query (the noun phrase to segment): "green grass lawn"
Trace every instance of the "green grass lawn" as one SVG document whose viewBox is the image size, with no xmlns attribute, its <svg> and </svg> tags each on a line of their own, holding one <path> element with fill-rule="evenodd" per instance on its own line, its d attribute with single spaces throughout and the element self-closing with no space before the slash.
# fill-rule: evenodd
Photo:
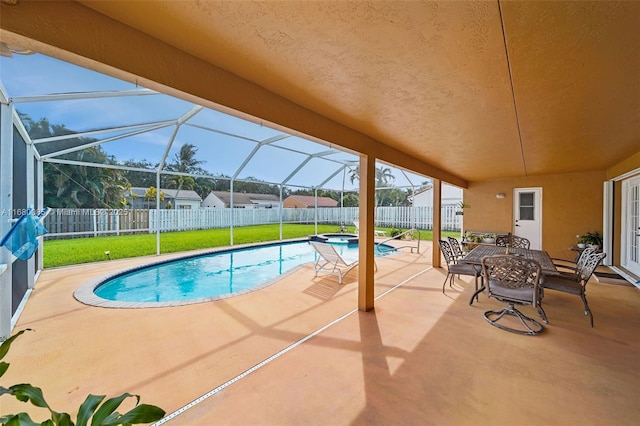
<svg viewBox="0 0 640 426">
<path fill-rule="evenodd" d="M 45 240 L 44 245 L 44 267 L 47 268 L 108 260 L 105 251 L 109 251 L 110 259 L 120 259 L 151 255 L 156 254 L 156 234 L 137 234 L 131 235 L 55 240 Z M 230 245 L 230 233 L 228 228 L 162 233 L 160 239 L 160 246 L 162 254 L 219 247 Z M 241 244 L 257 242 L 276 241 L 280 239 L 279 224 L 240 227 L 234 228 L 234 244 Z M 315 234 L 315 225 L 285 224 L 283 228 L 283 239 L 306 237 Z M 318 233 L 333 233 L 338 231 L 338 227 L 334 225 L 318 225 Z M 421 230 L 421 239 L 432 241 L 432 230 Z M 459 232 L 443 232 L 443 237 L 448 235 L 459 237 Z M 389 236 L 391 228 L 377 228 L 386 231 Z M 354 232 L 356 227 L 350 226 L 347 231 Z"/>
</svg>

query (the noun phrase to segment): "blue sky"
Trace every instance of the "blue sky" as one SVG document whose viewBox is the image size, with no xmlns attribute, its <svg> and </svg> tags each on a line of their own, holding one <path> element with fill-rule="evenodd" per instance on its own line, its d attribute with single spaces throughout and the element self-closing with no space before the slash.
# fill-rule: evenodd
<svg viewBox="0 0 640 426">
<path fill-rule="evenodd" d="M 46 117 L 51 124 L 64 124 L 67 128 L 78 131 L 108 128 L 126 125 L 176 119 L 190 110 L 194 105 L 165 94 L 144 96 L 26 103 L 17 103 L 15 107 L 35 120 Z M 128 90 L 139 88 L 135 85 L 42 55 L 16 55 L 10 58 L 0 56 L 0 80 L 10 98 L 59 93 Z M 201 166 L 214 175 L 220 174 L 233 175 L 256 144 L 250 141 L 204 130 L 196 126 L 213 128 L 256 140 L 263 140 L 281 133 L 280 132 L 206 108 L 189 121 L 195 126 L 182 126 L 169 154 L 169 159 L 187 142 L 198 147 L 197 158 L 206 162 Z M 103 144 L 103 150 L 121 160 L 146 160 L 154 164 L 159 161 L 174 130 L 174 126 Z M 282 182 L 307 156 L 265 145 L 240 173 L 239 178 L 253 177 L 274 183 Z M 336 163 L 313 159 L 288 184 L 317 186 L 341 166 Z M 328 147 L 296 137 L 290 137 L 276 143 L 277 146 L 313 153 L 326 151 Z M 343 175 L 339 174 L 325 186 L 331 189 L 342 188 Z M 392 168 L 398 186 L 411 185 L 398 169 Z M 418 185 L 428 178 L 407 172 L 412 183 Z M 357 161 L 357 157 L 341 152 L 331 157 Z M 122 133 L 114 132 L 95 137 L 102 139 Z M 349 189 L 354 187 L 347 176 L 344 188 Z"/>
</svg>

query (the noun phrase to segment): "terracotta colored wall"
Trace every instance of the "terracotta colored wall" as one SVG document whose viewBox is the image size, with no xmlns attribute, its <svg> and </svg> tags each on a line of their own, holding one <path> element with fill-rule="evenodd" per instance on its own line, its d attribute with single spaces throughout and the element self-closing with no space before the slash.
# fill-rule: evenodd
<svg viewBox="0 0 640 426">
<path fill-rule="evenodd" d="M 542 187 L 542 246 L 552 257 L 573 258 L 575 254 L 568 248 L 577 242 L 576 235 L 595 230 L 602 231 L 603 211 L 603 183 L 605 179 L 605 171 L 590 172 L 541 176 L 497 180 L 482 182 L 470 182 L 469 188 L 464 190 L 464 201 L 472 207 L 465 210 L 464 221 L 464 228 L 470 230 L 505 232 L 512 232 L 513 218 L 513 188 Z M 496 199 L 496 193 L 506 193 L 506 199 Z"/>
</svg>

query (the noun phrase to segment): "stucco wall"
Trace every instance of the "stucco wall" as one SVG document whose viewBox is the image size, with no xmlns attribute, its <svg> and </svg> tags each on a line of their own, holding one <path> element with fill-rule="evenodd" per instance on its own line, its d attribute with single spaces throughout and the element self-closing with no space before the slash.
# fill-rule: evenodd
<svg viewBox="0 0 640 426">
<path fill-rule="evenodd" d="M 513 218 L 513 189 L 518 188 L 542 187 L 542 246 L 552 257 L 573 258 L 575 254 L 568 248 L 576 243 L 576 235 L 595 230 L 602 231 L 603 212 L 603 184 L 606 175 L 605 171 L 590 172 L 506 179 L 481 182 L 470 182 L 469 188 L 464 190 L 464 201 L 472 207 L 465 210 L 464 223 L 465 229 L 504 232 L 512 232 Z M 507 198 L 501 199 L 495 198 L 497 193 L 505 193 Z"/>
</svg>

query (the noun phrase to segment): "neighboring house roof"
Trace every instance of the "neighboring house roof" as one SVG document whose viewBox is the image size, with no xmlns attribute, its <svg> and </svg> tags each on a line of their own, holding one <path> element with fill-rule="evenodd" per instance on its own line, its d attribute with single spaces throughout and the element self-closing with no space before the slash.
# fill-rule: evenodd
<svg viewBox="0 0 640 426">
<path fill-rule="evenodd" d="M 201 198 L 195 191 L 182 189 L 179 191 L 176 189 L 161 189 L 162 192 L 165 193 L 165 198 L 169 198 L 183 200 L 188 200 L 201 201 Z M 148 188 L 132 187 L 130 192 L 134 194 L 138 197 L 145 197 Z"/>
<path fill-rule="evenodd" d="M 449 185 L 443 185 L 441 189 L 441 195 L 442 199 L 453 200 L 462 200 L 462 189 Z M 419 199 L 421 195 L 429 192 L 433 190 L 433 185 L 428 185 L 416 191 L 413 195 L 409 195 L 408 198 L 411 202 L 415 198 Z"/>
<path fill-rule="evenodd" d="M 416 191 L 415 192 L 413 195 L 409 195 L 408 198 L 410 199 L 413 197 L 428 191 L 432 189 L 433 187 L 430 185 L 428 185 Z"/>
<path fill-rule="evenodd" d="M 291 195 L 286 199 L 292 199 L 296 200 L 304 205 L 311 207 L 314 207 L 316 202 L 316 197 L 312 196 L 295 195 Z M 335 207 L 339 204 L 337 201 L 329 197 L 317 197 L 317 203 L 318 207 Z"/>
<path fill-rule="evenodd" d="M 233 197 L 234 205 L 245 205 L 256 204 L 256 202 L 260 201 L 264 202 L 265 201 L 276 203 L 280 202 L 279 196 L 272 194 L 239 193 L 234 192 Z M 215 195 L 219 199 L 227 205 L 231 204 L 230 203 L 230 199 L 231 193 L 226 191 L 212 191 L 211 193 Z"/>
</svg>

